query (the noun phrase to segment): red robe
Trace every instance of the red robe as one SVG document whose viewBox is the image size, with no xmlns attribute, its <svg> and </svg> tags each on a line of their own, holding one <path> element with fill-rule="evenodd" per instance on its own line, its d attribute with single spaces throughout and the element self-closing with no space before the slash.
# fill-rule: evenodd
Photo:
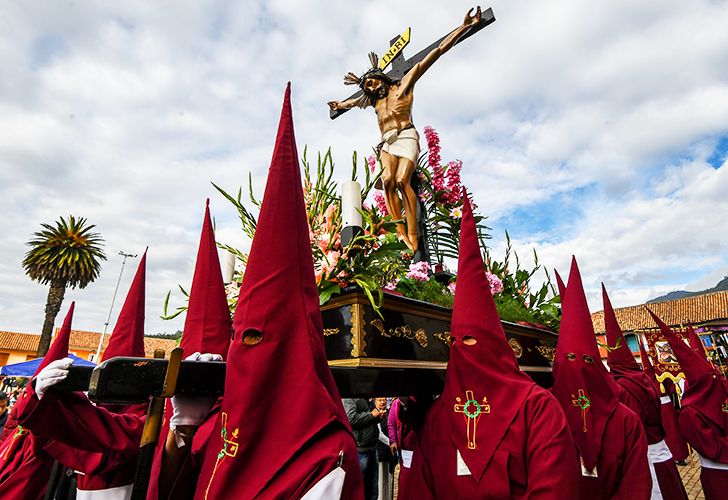
<svg viewBox="0 0 728 500">
<path fill-rule="evenodd" d="M 651 482 L 643 480 L 650 477 L 648 462 L 644 459 L 647 455 L 647 441 L 643 427 L 638 417 L 620 402 L 608 418 L 601 442 L 601 450 L 596 466 L 597 478 L 587 477 L 579 473 L 579 498 L 592 500 L 621 499 L 630 500 L 651 498 Z"/>
<path fill-rule="evenodd" d="M 620 401 L 637 415 L 643 424 L 648 445 L 648 455 L 654 470 L 653 481 L 657 480 L 657 487 L 665 500 L 687 500 L 688 497 L 676 466 L 671 455 L 670 450 L 665 441 L 665 432 L 662 425 L 662 411 L 659 402 L 648 389 L 625 377 L 616 380 L 625 390 L 620 396 Z"/>
<path fill-rule="evenodd" d="M 15 433 L 7 438 L 0 450 L 0 497 L 15 500 L 39 500 L 44 497 L 50 476 L 50 473 L 54 459 L 44 451 L 43 446 L 45 440 L 37 438 L 26 430 L 16 429 Z M 6 456 L 10 461 L 5 461 Z"/>
<path fill-rule="evenodd" d="M 39 436 L 52 440 L 45 448 L 47 452 L 65 466 L 84 473 L 78 477 L 78 490 L 97 490 L 125 486 L 133 483 L 141 436 L 145 418 L 142 405 L 135 405 L 124 413 L 114 413 L 104 408 L 95 406 L 81 393 L 69 393 L 59 394 L 50 389 L 40 401 L 31 389 L 30 398 L 19 418 L 20 424 Z"/>
<path fill-rule="evenodd" d="M 445 420 L 443 414 L 452 414 L 452 405 L 439 399 L 428 414 L 412 464 L 412 469 L 402 499 L 452 498 L 456 490 L 458 498 L 557 498 L 562 499 L 577 498 L 574 477 L 577 466 L 576 453 L 571 436 L 560 406 L 546 390 L 535 386 L 527 397 L 497 448 L 480 481 L 476 482 L 472 475 L 458 475 L 457 449 L 450 438 L 441 432 L 437 426 L 429 423 Z"/>
<path fill-rule="evenodd" d="M 728 435 L 709 418 L 690 406 L 684 406 L 681 410 L 679 419 L 680 427 L 682 434 L 702 458 L 701 463 L 701 482 L 706 500 L 716 500 L 725 498 L 728 493 Z M 708 464 L 704 459 L 708 460 L 718 464 Z M 722 465 L 723 469 L 715 468 Z"/>
<path fill-rule="evenodd" d="M 673 460 L 682 461 L 686 460 L 689 454 L 686 442 L 682 435 L 679 427 L 678 414 L 670 396 L 661 396 L 661 410 L 663 426 L 666 434 L 665 440 L 673 456 Z"/>
</svg>

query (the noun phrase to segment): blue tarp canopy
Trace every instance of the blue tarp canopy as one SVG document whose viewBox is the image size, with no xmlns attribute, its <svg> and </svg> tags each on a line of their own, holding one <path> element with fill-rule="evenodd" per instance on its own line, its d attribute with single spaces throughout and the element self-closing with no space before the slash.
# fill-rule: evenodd
<svg viewBox="0 0 728 500">
<path fill-rule="evenodd" d="M 0 370 L 0 375 L 7 376 L 31 377 L 35 372 L 41 363 L 43 359 L 42 357 L 27 361 L 3 366 Z M 74 360 L 74 365 L 79 366 L 95 366 L 95 364 L 86 360 L 69 353 L 68 357 Z"/>
</svg>

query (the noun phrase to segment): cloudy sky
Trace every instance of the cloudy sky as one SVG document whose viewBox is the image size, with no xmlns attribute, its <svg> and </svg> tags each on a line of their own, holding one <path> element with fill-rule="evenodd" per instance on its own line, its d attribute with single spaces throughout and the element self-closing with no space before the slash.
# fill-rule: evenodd
<svg viewBox="0 0 728 500">
<path fill-rule="evenodd" d="M 28 280 L 21 267 L 27 241 L 40 224 L 70 214 L 87 218 L 105 238 L 108 258 L 96 283 L 66 295 L 78 301 L 74 327 L 101 331 L 122 263 L 118 251 L 141 253 L 148 244 L 147 332 L 177 331 L 183 322 L 159 320 L 165 292 L 191 280 L 205 198 L 210 196 L 220 241 L 245 247 L 234 209 L 211 187 L 211 181 L 234 191 L 250 173 L 262 193 L 285 83 L 291 80 L 298 145 L 314 152 L 332 146 L 341 179 L 348 175 L 352 150 L 368 153 L 379 137 L 371 110 L 351 112 L 331 122 L 324 102 L 349 95 L 341 76 L 366 69 L 368 50 L 385 51 L 391 38 L 411 25 L 413 38 L 407 52 L 410 56 L 459 24 L 470 5 L 463 1 L 199 1 L 53 2 L 0 0 L 0 67 L 0 198 L 4 202 L 0 246 L 0 330 L 39 332 L 48 288 Z M 463 178 L 491 223 L 495 256 L 500 253 L 506 228 L 522 256 L 536 248 L 543 264 L 565 270 L 572 253 L 578 256 L 593 309 L 599 309 L 598 282 L 605 281 L 617 306 L 633 305 L 673 289 L 704 289 L 728 274 L 728 3 L 724 1 L 577 1 L 522 2 L 492 0 L 496 22 L 445 55 L 418 84 L 414 113 L 417 126 L 431 125 L 441 133 L 444 158 L 464 161 Z M 128 263 L 119 290 L 123 300 L 137 260 Z"/>
</svg>

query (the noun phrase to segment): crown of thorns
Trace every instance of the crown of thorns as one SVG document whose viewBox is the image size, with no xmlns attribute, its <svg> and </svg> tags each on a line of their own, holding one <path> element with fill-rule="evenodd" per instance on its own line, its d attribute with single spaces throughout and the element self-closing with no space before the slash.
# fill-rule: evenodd
<svg viewBox="0 0 728 500">
<path fill-rule="evenodd" d="M 357 100 L 355 103 L 356 106 L 363 108 L 373 104 L 373 96 L 367 93 L 364 87 L 364 82 L 369 78 L 373 78 L 381 80 L 390 85 L 398 82 L 394 79 L 385 74 L 378 66 L 379 60 L 378 55 L 374 52 L 369 52 L 369 60 L 372 67 L 368 70 L 360 77 L 352 72 L 347 73 L 344 77 L 344 83 L 347 85 L 357 85 L 365 92 Z"/>
</svg>

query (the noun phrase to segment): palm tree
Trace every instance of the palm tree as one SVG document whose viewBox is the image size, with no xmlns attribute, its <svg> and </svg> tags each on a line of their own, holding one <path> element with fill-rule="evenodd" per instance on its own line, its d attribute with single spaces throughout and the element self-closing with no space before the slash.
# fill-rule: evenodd
<svg viewBox="0 0 728 500">
<path fill-rule="evenodd" d="M 26 273 L 32 280 L 36 280 L 42 284 L 50 284 L 45 311 L 45 319 L 37 352 L 38 356 L 44 356 L 49 348 L 55 319 L 60 309 L 67 287 L 85 287 L 99 276 L 101 266 L 100 261 L 107 259 L 102 249 L 103 240 L 99 234 L 90 231 L 96 226 L 86 224 L 86 219 L 69 216 L 67 221 L 62 217 L 53 225 L 42 223 L 43 230 L 35 233 L 33 239 L 25 243 L 32 248 L 27 253 L 22 263 Z"/>
</svg>

